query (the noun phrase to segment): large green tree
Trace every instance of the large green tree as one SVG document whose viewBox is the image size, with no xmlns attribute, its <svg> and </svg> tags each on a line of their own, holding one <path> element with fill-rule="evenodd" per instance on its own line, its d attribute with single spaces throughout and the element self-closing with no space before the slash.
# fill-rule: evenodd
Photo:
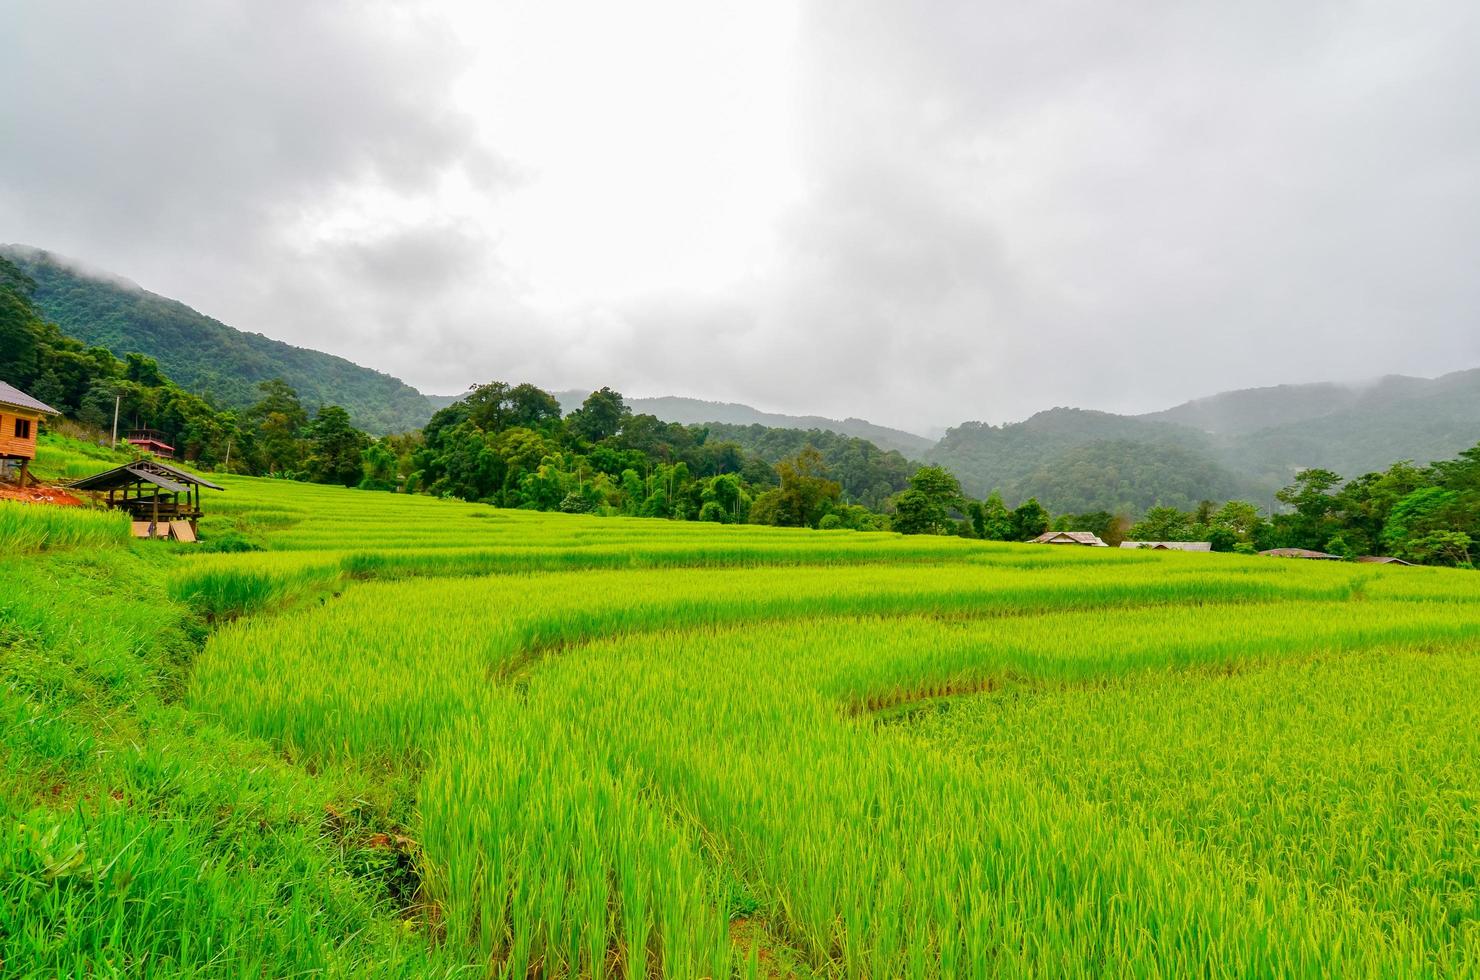
<svg viewBox="0 0 1480 980">
<path fill-rule="evenodd" d="M 815 527 L 830 506 L 840 498 L 842 486 L 827 477 L 826 465 L 820 452 L 809 445 L 796 455 L 780 461 L 776 466 L 780 486 L 776 490 L 762 495 L 768 501 L 761 510 L 771 518 L 768 522 L 784 526 Z M 759 498 L 752 510 L 752 521 L 761 502 Z"/>
<path fill-rule="evenodd" d="M 364 453 L 370 441 L 366 435 L 352 425 L 348 412 L 340 406 L 331 405 L 320 408 L 309 430 L 309 447 L 306 465 L 310 479 L 316 482 L 356 486 L 363 478 Z"/>
<path fill-rule="evenodd" d="M 894 498 L 895 512 L 891 528 L 904 534 L 939 534 L 954 530 L 951 512 L 964 506 L 959 482 L 953 474 L 939 466 L 923 466 L 911 476 L 908 488 Z"/>
<path fill-rule="evenodd" d="M 594 443 L 616 436 L 632 413 L 625 403 L 621 394 L 606 386 L 586 397 L 581 408 L 571 414 L 566 420 L 567 427 L 576 438 Z"/>
</svg>

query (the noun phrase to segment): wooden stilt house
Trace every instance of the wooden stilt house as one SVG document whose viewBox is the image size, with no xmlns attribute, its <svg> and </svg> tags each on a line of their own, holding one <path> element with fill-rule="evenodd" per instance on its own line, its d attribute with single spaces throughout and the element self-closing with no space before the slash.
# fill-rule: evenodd
<svg viewBox="0 0 1480 980">
<path fill-rule="evenodd" d="M 29 464 L 36 456 L 36 442 L 40 423 L 43 417 L 60 415 L 58 411 L 8 383 L 0 381 L 0 462 L 6 469 L 18 459 L 20 467 L 20 485 L 24 487 L 29 476 Z"/>
<path fill-rule="evenodd" d="M 163 459 L 171 459 L 174 455 L 174 447 L 167 442 L 163 433 L 152 429 L 134 429 L 128 433 L 125 441 L 143 452 L 148 453 Z"/>
<path fill-rule="evenodd" d="M 196 541 L 197 523 L 201 515 L 200 492 L 202 487 L 219 491 L 225 488 L 157 459 L 143 458 L 71 484 L 70 489 L 107 494 L 107 506 L 129 512 L 132 520 L 134 536 L 144 538 L 172 538 L 188 541 Z"/>
</svg>

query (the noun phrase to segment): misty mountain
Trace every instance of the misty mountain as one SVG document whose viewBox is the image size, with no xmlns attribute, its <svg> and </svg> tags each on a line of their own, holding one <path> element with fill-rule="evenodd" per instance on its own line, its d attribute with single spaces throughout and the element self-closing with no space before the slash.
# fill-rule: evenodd
<svg viewBox="0 0 1480 980">
<path fill-rule="evenodd" d="M 1324 467 L 1349 478 L 1383 468 L 1401 458 L 1422 464 L 1450 457 L 1480 442 L 1480 372 L 1480 368 L 1429 379 L 1391 376 L 1361 385 L 1322 383 L 1229 391 L 1138 417 L 1057 407 L 1022 422 L 996 426 L 973 421 L 953 428 L 925 458 L 954 470 L 974 496 L 999 488 L 1011 503 L 1033 496 L 1054 510 L 1115 509 L 1107 503 L 1116 499 L 1129 509 L 1157 502 L 1173 505 L 1188 498 L 1220 500 L 1232 495 L 1265 500 L 1303 468 Z"/>
<path fill-rule="evenodd" d="M 899 484 L 898 460 L 884 458 L 889 452 L 945 466 L 957 474 L 968 493 L 977 498 L 999 488 L 1012 504 L 1033 495 L 1053 511 L 1138 510 L 1157 502 L 1175 504 L 1240 495 L 1262 500 L 1305 467 L 1325 467 L 1351 478 L 1405 458 L 1421 463 L 1450 457 L 1480 441 L 1480 374 L 1480 368 L 1429 379 L 1391 375 L 1362 385 L 1315 383 L 1228 391 L 1139 417 L 1060 407 L 1002 426 L 969 421 L 948 430 L 938 443 L 913 433 L 852 418 L 842 420 L 764 412 L 746 405 L 672 396 L 628 399 L 631 409 L 674 423 L 727 425 L 756 451 L 767 452 L 805 440 L 810 429 L 868 442 L 883 452 L 877 456 L 855 445 L 846 451 L 857 464 L 855 494 L 876 497 Z M 42 250 L 12 245 L 0 249 L 36 281 L 35 305 L 71 336 L 121 355 L 135 351 L 156 358 L 167 375 L 225 407 L 243 408 L 258 401 L 257 382 L 280 377 L 298 390 L 306 405 L 339 404 L 367 431 L 380 433 L 420 427 L 436 410 L 462 395 L 424 395 L 398 379 L 341 358 L 239 330 L 123 279 L 87 270 Z M 576 390 L 556 393 L 566 412 L 578 407 L 589 392 Z"/>
<path fill-rule="evenodd" d="M 898 451 L 908 457 L 919 457 L 933 445 L 933 441 L 917 434 L 874 424 L 858 418 L 839 420 L 816 416 L 794 416 L 762 411 L 743 404 L 716 402 L 676 396 L 625 398 L 626 402 L 635 413 L 650 414 L 664 421 L 686 424 L 719 423 L 742 426 L 759 425 L 774 429 L 823 430 L 867 440 L 882 449 Z M 554 393 L 566 413 L 578 408 L 590 392 L 578 389 Z"/>
<path fill-rule="evenodd" d="M 1452 373 L 1436 379 L 1386 378 L 1376 385 L 1359 389 L 1354 398 L 1345 392 L 1336 399 L 1341 407 L 1301 419 L 1283 422 L 1229 438 L 1223 457 L 1237 462 L 1241 470 L 1264 484 L 1283 483 L 1294 470 L 1319 465 L 1351 478 L 1386 466 L 1397 459 L 1410 459 L 1420 464 L 1450 458 L 1480 442 L 1480 369 Z"/>
<path fill-rule="evenodd" d="M 1133 515 L 1159 504 L 1192 510 L 1202 500 L 1220 501 L 1250 496 L 1257 488 L 1202 452 L 1175 445 L 1118 440 L 1098 440 L 1071 448 L 1047 459 L 1003 489 L 1005 499 L 1018 502 L 1034 497 L 1056 512 L 1085 513 L 1096 511 Z"/>
<path fill-rule="evenodd" d="M 434 409 L 425 395 L 396 378 L 320 351 L 296 347 L 260 334 L 238 330 L 174 300 L 154 294 L 122 278 L 81 271 L 74 264 L 52 254 L 25 246 L 7 245 L 0 250 L 37 283 L 32 300 L 40 311 L 68 334 L 88 344 L 105 347 L 120 357 L 134 351 L 154 358 L 169 377 L 188 390 L 207 395 L 226 408 L 246 408 L 260 399 L 257 383 L 279 377 L 295 388 L 310 411 L 322 403 L 343 405 L 357 425 L 374 434 L 406 430 L 424 425 Z"/>
<path fill-rule="evenodd" d="M 1116 443 L 1145 453 L 1173 448 L 1198 460 L 1199 471 L 1216 465 L 1214 440 L 1210 435 L 1185 426 L 1102 412 L 1060 407 L 1038 413 L 1024 421 L 996 426 L 980 422 L 968 422 L 950 429 L 925 459 L 953 470 L 971 496 L 983 496 L 992 489 L 1002 490 L 1013 504 L 1034 493 L 1019 493 L 1046 480 L 1045 467 L 1063 467 L 1077 451 L 1096 444 Z M 1155 496 L 1156 486 L 1138 486 L 1126 489 L 1127 500 Z M 1074 510 L 1073 502 L 1056 495 L 1039 501 L 1053 509 Z M 1221 472 L 1208 486 L 1220 486 L 1237 480 Z M 1106 473 L 1097 479 L 1120 483 L 1118 476 Z"/>
<path fill-rule="evenodd" d="M 1269 428 L 1299 423 L 1356 409 L 1376 409 L 1421 397 L 1443 386 L 1444 379 L 1427 379 L 1390 375 L 1365 384 L 1312 383 L 1234 390 L 1190 401 L 1166 410 L 1137 416 L 1145 420 L 1175 423 L 1218 434 L 1245 435 Z"/>
</svg>

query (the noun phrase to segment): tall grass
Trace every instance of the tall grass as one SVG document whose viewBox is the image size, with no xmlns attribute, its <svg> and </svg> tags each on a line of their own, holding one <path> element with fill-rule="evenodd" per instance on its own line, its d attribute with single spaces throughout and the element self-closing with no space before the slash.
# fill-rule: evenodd
<svg viewBox="0 0 1480 980">
<path fill-rule="evenodd" d="M 82 508 L 0 501 L 0 555 L 38 552 L 58 549 L 114 546 L 128 541 L 130 536 L 129 525 L 126 516 L 120 513 Z"/>
<path fill-rule="evenodd" d="M 1480 587 L 1465 573 L 1206 555 L 1131 553 L 510 512 L 449 501 L 226 477 L 204 532 L 248 534 L 260 552 L 196 554 L 114 548 L 160 572 L 151 599 L 215 619 L 176 722 L 229 739 L 261 738 L 271 782 L 295 802 L 256 831 L 238 795 L 202 792 L 184 831 L 132 815 L 95 835 L 52 814 L 41 835 L 0 844 L 0 870 L 12 871 L 0 935 L 41 936 L 58 920 L 78 952 L 49 959 L 18 945 L 44 966 L 99 971 L 109 935 L 128 937 L 115 969 L 148 969 L 138 950 L 177 972 L 210 972 L 195 935 L 227 944 L 222 973 L 412 972 L 469 959 L 476 975 L 562 977 L 1386 976 L 1475 974 L 1480 968 L 1473 682 L 1480 635 Z M 414 786 L 403 829 L 414 841 L 419 930 L 390 942 L 356 886 L 341 893 L 343 861 L 307 845 L 320 772 L 367 787 Z M 193 912 L 132 911 L 111 871 L 70 892 L 44 878 L 74 847 L 113 858 L 136 833 L 149 860 L 124 867 L 151 901 L 177 875 Z M 69 682 L 39 651 L 69 637 L 33 604 L 15 615 L 6 689 L 33 699 Z M 210 769 L 209 741 L 192 736 L 148 777 L 188 795 Z M 288 855 L 228 848 L 217 866 L 205 814 L 218 813 L 233 831 L 297 841 Z M 98 663 L 76 662 L 89 677 L 158 641 L 142 608 Z M 14 758 L 49 742 L 23 702 L 8 730 Z M 120 675 L 117 691 L 143 692 L 175 662 L 155 657 Z M 98 758 L 87 740 L 56 738 L 55 756 Z M 269 920 L 261 943 L 244 923 Z"/>
</svg>

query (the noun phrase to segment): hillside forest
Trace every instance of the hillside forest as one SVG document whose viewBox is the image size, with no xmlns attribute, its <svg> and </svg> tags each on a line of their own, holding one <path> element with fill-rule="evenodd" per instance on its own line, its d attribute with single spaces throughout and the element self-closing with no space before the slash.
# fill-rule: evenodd
<svg viewBox="0 0 1480 980">
<path fill-rule="evenodd" d="M 1470 566 L 1480 534 L 1480 446 L 1423 467 L 1404 460 L 1349 480 L 1326 468 L 1305 469 L 1275 495 L 1278 509 L 1239 498 L 1240 483 L 1188 447 L 1168 444 L 1148 454 L 1140 443 L 1116 439 L 1116 416 L 1079 412 L 1080 429 L 1108 437 L 1066 447 L 1056 462 L 1028 467 L 1014 483 L 974 498 L 950 467 L 920 464 L 858 437 L 826 431 L 715 423 L 685 425 L 632 411 L 620 393 L 603 387 L 567 413 L 556 396 L 529 383 L 488 382 L 434 412 L 424 427 L 375 437 L 355 425 L 347 408 L 330 402 L 309 409 L 299 391 L 281 377 L 260 380 L 252 404 L 237 409 L 176 383 L 152 357 L 84 344 L 41 315 L 34 302 L 35 283 L 18 265 L 0 257 L 0 378 L 32 393 L 96 436 L 108 432 L 116 405 L 121 427 L 144 426 L 166 433 L 182 459 L 203 468 L 389 492 L 422 493 L 521 509 L 842 530 L 880 530 L 1012 541 L 1027 541 L 1049 529 L 1093 531 L 1112 546 L 1123 540 L 1208 541 L 1220 552 L 1299 547 L 1345 555 L 1388 554 L 1419 563 Z M 1137 466 L 1162 468 L 1163 480 L 1127 479 L 1127 485 L 1171 487 L 1159 498 L 1053 515 L 1038 500 L 1065 496 L 1066 483 L 1084 500 L 1118 500 L 1115 487 L 1098 487 L 1108 473 Z M 1023 448 L 1032 429 L 961 428 L 942 442 L 983 437 Z M 1209 483 L 1226 491 L 1216 501 L 1194 498 Z M 1169 423 L 1146 421 L 1174 433 Z"/>
</svg>

